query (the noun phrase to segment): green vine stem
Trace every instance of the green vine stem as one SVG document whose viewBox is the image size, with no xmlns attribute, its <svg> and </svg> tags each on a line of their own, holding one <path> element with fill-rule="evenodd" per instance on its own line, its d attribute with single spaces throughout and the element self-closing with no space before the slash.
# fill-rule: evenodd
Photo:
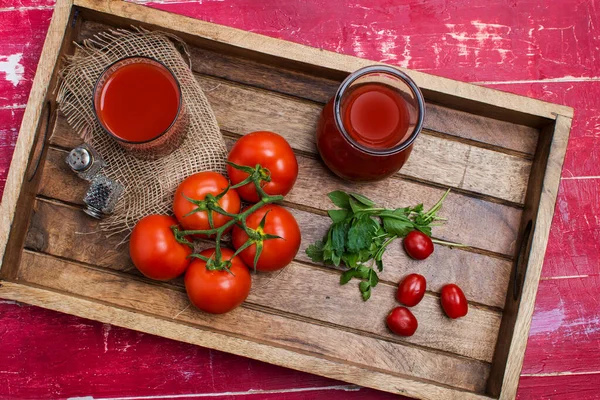
<svg viewBox="0 0 600 400">
<path fill-rule="evenodd" d="M 185 216 L 190 215 L 196 212 L 207 212 L 211 229 L 205 230 L 180 230 L 177 225 L 171 227 L 177 241 L 193 248 L 193 244 L 186 237 L 192 235 L 215 236 L 215 255 L 210 258 L 197 254 L 193 254 L 188 257 L 201 259 L 207 262 L 207 268 L 214 270 L 226 270 L 231 273 L 229 267 L 232 262 L 222 260 L 221 247 L 221 240 L 224 233 L 231 227 L 236 224 L 244 230 L 248 236 L 248 240 L 236 250 L 232 258 L 236 256 L 244 250 L 254 244 L 256 245 L 256 255 L 254 261 L 254 269 L 255 269 L 262 250 L 264 240 L 280 238 L 280 236 L 264 233 L 264 227 L 268 211 L 255 230 L 247 226 L 246 219 L 249 215 L 266 205 L 284 200 L 282 195 L 268 195 L 262 187 L 262 183 L 271 181 L 269 170 L 257 164 L 254 168 L 246 166 L 242 166 L 229 162 L 229 166 L 250 174 L 245 180 L 233 186 L 229 186 L 216 196 L 209 194 L 202 200 L 193 199 L 185 197 L 197 207 Z M 219 206 L 218 202 L 229 190 L 238 188 L 249 183 L 253 183 L 260 198 L 258 202 L 237 214 L 229 213 Z M 228 222 L 218 228 L 214 228 L 212 215 L 213 211 L 231 218 Z"/>
</svg>

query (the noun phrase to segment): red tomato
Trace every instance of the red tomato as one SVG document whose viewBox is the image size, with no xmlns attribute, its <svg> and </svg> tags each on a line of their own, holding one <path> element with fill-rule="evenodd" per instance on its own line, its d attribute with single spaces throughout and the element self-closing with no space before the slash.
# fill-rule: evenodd
<svg viewBox="0 0 600 400">
<path fill-rule="evenodd" d="M 190 176 L 180 183 L 174 195 L 173 210 L 178 221 L 185 230 L 206 230 L 211 229 L 208 217 L 208 211 L 199 211 L 187 216 L 186 215 L 198 207 L 186 198 L 187 197 L 196 200 L 204 200 L 208 194 L 216 196 L 228 187 L 228 181 L 224 176 L 216 172 L 200 172 Z M 234 189 L 230 189 L 218 202 L 218 205 L 227 212 L 234 214 L 240 213 L 241 203 L 238 193 Z M 213 211 L 212 213 L 214 228 L 218 228 L 228 222 L 231 218 Z"/>
<path fill-rule="evenodd" d="M 396 307 L 389 313 L 386 319 L 386 323 L 389 329 L 394 333 L 401 336 L 412 336 L 416 331 L 418 327 L 418 323 L 417 320 L 410 310 L 405 307 Z"/>
<path fill-rule="evenodd" d="M 129 245 L 130 256 L 134 264 L 142 274 L 151 279 L 167 281 L 174 278 L 182 274 L 188 266 L 190 261 L 187 257 L 192 253 L 191 249 L 186 245 L 178 243 L 170 227 L 178 224 L 174 217 L 162 215 L 150 215 L 140 220 L 135 226 L 132 232 Z"/>
<path fill-rule="evenodd" d="M 409 233 L 403 240 L 403 245 L 406 252 L 411 258 L 418 260 L 423 260 L 430 256 L 433 253 L 434 249 L 433 243 L 430 237 L 423 233 L 416 230 Z"/>
<path fill-rule="evenodd" d="M 453 319 L 459 318 L 465 316 L 468 311 L 468 305 L 467 300 L 463 292 L 457 285 L 453 284 L 448 284 L 442 287 L 441 294 L 441 304 L 443 309 L 447 316 Z"/>
<path fill-rule="evenodd" d="M 247 267 L 238 256 L 232 258 L 234 253 L 231 249 L 223 248 L 221 252 L 223 261 L 231 260 L 230 273 L 226 270 L 210 270 L 204 260 L 196 259 L 191 263 L 186 273 L 184 281 L 188 296 L 192 304 L 199 309 L 209 313 L 218 314 L 227 312 L 239 306 L 247 297 L 251 288 L 251 277 Z M 214 255 L 215 248 L 203 250 L 200 254 L 209 258 Z"/>
<path fill-rule="evenodd" d="M 270 182 L 263 182 L 262 188 L 268 195 L 286 195 L 292 188 L 297 178 L 298 172 L 298 165 L 296 157 L 287 141 L 276 133 L 265 131 L 258 131 L 246 135 L 237 141 L 228 156 L 228 161 L 241 166 L 255 167 L 258 163 L 269 172 Z M 249 202 L 255 203 L 260 200 L 253 182 L 237 188 L 240 197 Z M 240 183 L 250 175 L 228 165 L 227 172 L 231 181 L 234 185 Z"/>
<path fill-rule="evenodd" d="M 412 307 L 416 305 L 423 299 L 426 288 L 426 279 L 422 275 L 416 274 L 410 274 L 403 279 L 399 284 L 398 291 L 396 297 L 399 302 L 409 307 Z"/>
<path fill-rule="evenodd" d="M 297 222 L 291 213 L 280 206 L 272 204 L 268 204 L 260 208 L 248 216 L 246 221 L 248 228 L 257 229 L 264 215 L 268 212 L 265 223 L 264 230 L 260 233 L 276 235 L 282 239 L 265 239 L 263 243 L 263 249 L 255 268 L 260 271 L 273 271 L 278 270 L 286 266 L 293 260 L 299 249 L 301 240 L 301 233 Z M 237 249 L 243 245 L 248 239 L 248 235 L 243 229 L 236 225 L 233 230 L 232 235 L 232 240 L 233 246 Z M 256 252 L 256 244 L 253 244 L 240 253 L 240 255 L 246 264 L 251 268 L 254 266 L 254 260 Z"/>
</svg>

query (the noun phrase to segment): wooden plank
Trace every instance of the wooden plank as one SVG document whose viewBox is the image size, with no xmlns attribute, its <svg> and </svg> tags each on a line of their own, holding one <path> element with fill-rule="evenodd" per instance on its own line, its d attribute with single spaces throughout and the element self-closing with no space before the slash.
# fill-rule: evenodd
<svg viewBox="0 0 600 400">
<path fill-rule="evenodd" d="M 441 214 L 448 218 L 448 223 L 435 229 L 435 236 L 443 239 L 465 244 L 481 249 L 512 256 L 514 252 L 514 243 L 520 222 L 521 210 L 516 208 L 490 202 L 451 192 L 445 201 Z M 318 160 L 298 155 L 299 169 L 298 179 L 293 189 L 286 197 L 286 202 L 324 211 L 334 207 L 326 195 L 331 191 L 340 189 L 365 193 L 379 204 L 393 207 L 413 205 L 422 202 L 429 208 L 443 195 L 444 190 L 400 179 L 392 179 L 366 184 L 350 184 L 332 176 Z M 65 151 L 52 148 L 49 152 L 47 161 L 48 171 L 44 173 L 40 187 L 40 194 L 67 202 L 81 204 L 85 188 L 85 182 L 77 179 L 64 162 Z M 59 118 L 52 142 L 71 147 L 81 142 L 70 130 L 61 130 L 65 123 Z M 231 146 L 233 141 L 227 139 L 227 145 Z M 485 219 L 486 224 L 479 223 Z M 488 229 L 492 225 L 496 229 Z M 70 183 L 63 185 L 62 181 Z"/>
<path fill-rule="evenodd" d="M 154 316 L 123 307 L 113 307 L 110 303 L 98 302 L 92 299 L 79 298 L 39 288 L 7 282 L 0 282 L 0 297 L 44 307 L 50 309 L 119 326 L 219 350 L 299 370 L 310 369 L 313 373 L 335 379 L 349 381 L 367 387 L 371 387 L 416 398 L 436 400 L 442 398 L 452 400 L 489 399 L 489 397 L 422 382 L 406 377 L 394 376 L 384 373 L 364 369 L 354 365 L 337 362 L 308 354 L 258 343 L 216 332 L 199 329 L 168 317 Z"/>
<path fill-rule="evenodd" d="M 516 271 L 511 279 L 500 334 L 488 387 L 488 392 L 503 399 L 511 399 L 515 397 L 518 386 L 520 372 L 522 367 L 533 310 L 556 200 L 559 183 L 571 125 L 572 119 L 560 116 L 556 119 L 556 125 L 549 126 L 540 137 L 530 180 L 537 183 L 528 188 L 526 204 L 519 236 L 520 245 L 525 248 L 521 262 L 513 267 Z M 523 235 L 528 221 L 533 221 L 531 235 L 524 240 Z"/>
<path fill-rule="evenodd" d="M 199 73 L 302 98 L 324 104 L 332 98 L 341 82 L 339 81 L 287 68 L 282 68 L 262 62 L 222 52 L 215 51 L 190 45 L 189 50 L 194 71 Z M 474 141 L 480 144 L 495 146 L 532 155 L 535 150 L 539 131 L 534 128 L 484 117 L 456 110 L 439 105 L 428 103 L 424 125 L 426 129 Z M 107 25 L 92 21 L 84 21 L 79 38 L 80 42 L 97 34 L 111 28 Z"/>
<path fill-rule="evenodd" d="M 367 332 L 393 340 L 399 339 L 388 331 L 384 324 L 385 316 L 396 304 L 394 297 L 396 285 L 380 284 L 371 300 L 365 304 L 361 299 L 355 283 L 344 286 L 339 286 L 339 272 L 331 269 L 316 269 L 297 263 L 293 263 L 281 272 L 255 275 L 253 289 L 247 301 L 261 306 Z M 99 231 L 97 221 L 85 216 L 79 209 L 38 200 L 26 244 L 28 248 L 56 256 L 121 271 L 136 271 L 129 258 L 127 245 L 117 247 L 122 237 L 105 238 Z M 415 336 L 400 340 L 491 362 L 500 320 L 500 313 L 472 307 L 468 319 L 453 321 L 443 315 L 437 296 L 429 295 L 415 308 L 415 313 L 429 317 L 420 320 L 421 326 Z M 307 232 L 312 229 L 309 221 L 311 214 L 305 213 L 299 220 L 304 240 Z M 293 293 L 303 293 L 301 305 Z M 87 243 L 85 247 L 71 245 L 83 240 Z M 361 310 L 360 315 L 353 316 L 352 310 Z"/>
<path fill-rule="evenodd" d="M 214 315 L 203 313 L 191 307 L 184 291 L 167 285 L 148 283 L 117 274 L 84 267 L 80 265 L 32 252 L 25 252 L 19 274 L 19 279 L 59 291 L 107 303 L 164 318 L 176 319 L 180 322 L 215 332 L 224 333 L 255 342 L 306 353 L 325 359 L 340 361 L 375 371 L 385 372 L 395 376 L 401 375 L 430 380 L 472 391 L 482 390 L 485 386 L 487 364 L 428 351 L 396 343 L 384 341 L 350 332 L 244 307 L 222 315 Z M 407 364 L 406 360 L 414 361 Z"/>
<path fill-rule="evenodd" d="M 379 274 L 380 279 L 394 285 L 409 273 L 418 272 L 426 277 L 429 292 L 438 293 L 443 285 L 452 282 L 458 282 L 470 301 L 498 308 L 503 308 L 512 264 L 510 261 L 465 251 L 454 250 L 441 246 L 437 246 L 432 256 L 423 261 L 412 260 L 405 253 L 399 240 L 388 247 L 384 256 L 385 270 Z M 130 261 L 126 245 L 118 246 L 126 235 L 116 235 L 106 238 L 100 230 L 97 221 L 83 214 L 79 208 L 39 199 L 34 206 L 34 212 L 25 243 L 27 248 L 69 259 L 127 272 L 134 269 Z M 296 260 L 308 263 L 312 263 L 304 251 L 308 246 L 323 237 L 330 225 L 330 220 L 326 217 L 291 208 L 289 208 L 301 227 L 302 241 Z M 84 248 L 72 245 L 83 240 L 87 244 Z M 481 281 L 490 283 L 484 286 Z"/>
<path fill-rule="evenodd" d="M 436 136 L 423 135 L 416 140 L 410 159 L 401 170 L 400 174 L 416 179 L 457 188 L 476 193 L 490 196 L 516 203 L 523 203 L 526 191 L 531 162 L 523 158 L 444 139 Z M 267 91 L 259 90 L 204 76 L 197 76 L 212 107 L 221 129 L 241 135 L 258 130 L 269 130 L 277 132 L 286 138 L 294 149 L 316 154 L 316 150 L 314 137 L 322 106 Z"/>
<path fill-rule="evenodd" d="M 537 376 L 525 376 L 521 377 L 519 387 L 519 398 L 524 399 L 547 399 L 553 397 L 559 399 L 597 400 L 600 377 L 600 371 L 592 374 L 584 374 L 580 375 L 567 373 L 563 375 Z"/>
<path fill-rule="evenodd" d="M 260 35 L 146 8 L 130 3 L 109 1 L 75 0 L 76 5 L 105 14 L 110 14 L 113 21 L 120 18 L 123 25 L 129 22 L 132 15 L 141 22 L 170 31 L 175 27 L 180 31 L 187 32 L 186 40 L 206 41 L 207 39 L 222 43 L 224 47 L 234 47 L 243 52 L 254 54 L 259 58 L 267 58 L 279 61 L 286 59 L 309 68 L 327 69 L 347 73 L 354 71 L 363 66 L 373 64 L 370 61 L 313 48 Z M 572 117 L 572 108 L 543 102 L 431 75 L 421 72 L 405 70 L 424 91 L 431 100 L 440 103 L 446 102 L 466 111 L 475 111 L 482 112 L 499 119 L 512 120 L 534 125 L 555 119 L 556 113 Z"/>
<path fill-rule="evenodd" d="M 29 184 L 24 182 L 38 129 L 43 125 L 42 116 L 47 100 L 47 94 L 51 85 L 55 80 L 55 71 L 59 56 L 64 49 L 65 43 L 65 38 L 68 34 L 68 22 L 71 10 L 72 1 L 66 0 L 58 3 L 54 12 L 31 91 L 27 107 L 25 111 L 6 182 L 0 206 L 0 255 L 2 276 L 11 276 L 15 273 L 14 266 L 18 265 L 18 253 L 6 260 L 6 254 L 10 251 L 17 251 L 21 244 L 27 224 L 27 218 L 14 219 L 15 214 L 19 208 L 21 213 L 27 213 L 33 201 L 33 191 L 30 186 L 34 186 L 36 182 Z M 14 249 L 9 247 L 9 238 Z"/>
</svg>

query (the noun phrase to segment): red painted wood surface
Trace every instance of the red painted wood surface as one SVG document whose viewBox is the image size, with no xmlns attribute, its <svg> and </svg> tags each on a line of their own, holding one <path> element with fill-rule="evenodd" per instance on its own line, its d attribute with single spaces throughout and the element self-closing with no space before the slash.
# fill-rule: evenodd
<svg viewBox="0 0 600 400">
<path fill-rule="evenodd" d="M 203 0 L 188 2 L 166 0 L 162 2 L 138 2 L 185 15 L 343 53 L 355 55 L 572 106 L 575 117 L 543 272 L 518 395 L 519 399 L 600 399 L 600 4 L 597 0 L 558 0 L 550 4 L 536 0 L 460 0 L 456 1 L 328 0 Z M 211 394 L 211 398 L 241 399 L 388 399 L 390 395 L 242 358 L 20 304 L 0 301 L 0 398 L 58 398 L 92 396 L 96 398 L 188 395 L 192 398 Z M 2 188 L 52 10 L 53 0 L 0 0 L 0 192 Z"/>
</svg>

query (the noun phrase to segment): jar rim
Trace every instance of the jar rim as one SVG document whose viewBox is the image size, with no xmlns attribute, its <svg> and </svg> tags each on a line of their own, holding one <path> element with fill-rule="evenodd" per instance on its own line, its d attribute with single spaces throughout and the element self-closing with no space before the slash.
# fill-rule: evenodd
<svg viewBox="0 0 600 400">
<path fill-rule="evenodd" d="M 92 99 L 92 107 L 97 121 L 103 129 L 106 132 L 117 141 L 128 144 L 144 144 L 152 142 L 160 138 L 170 131 L 179 118 L 183 107 L 183 95 L 179 81 L 176 76 L 170 68 L 166 66 L 163 62 L 152 57 L 144 56 L 126 56 L 118 59 L 107 66 L 98 77 L 95 84 Z M 173 120 L 165 130 L 156 136 L 150 139 L 142 141 L 130 141 L 122 138 L 110 131 L 99 116 L 96 107 L 96 94 L 98 90 L 103 88 L 99 87 L 100 83 L 107 72 L 116 65 L 124 61 L 133 59 L 140 59 L 159 64 L 159 66 L 165 69 L 172 77 L 176 85 L 179 96 L 178 108 Z"/>
<path fill-rule="evenodd" d="M 340 131 L 347 142 L 358 150 L 371 155 L 380 156 L 384 156 L 396 154 L 408 148 L 415 140 L 422 128 L 424 119 L 425 107 L 424 97 L 416 84 L 408 75 L 396 68 L 385 65 L 370 65 L 357 70 L 349 75 L 342 83 L 335 94 L 333 104 L 334 118 L 337 129 Z M 417 122 L 409 138 L 394 147 L 387 149 L 378 149 L 370 148 L 359 143 L 350 136 L 344 126 L 341 113 L 341 101 L 344 94 L 350 85 L 359 78 L 372 73 L 385 73 L 391 75 L 407 84 L 411 90 L 417 102 L 418 112 Z"/>
</svg>

